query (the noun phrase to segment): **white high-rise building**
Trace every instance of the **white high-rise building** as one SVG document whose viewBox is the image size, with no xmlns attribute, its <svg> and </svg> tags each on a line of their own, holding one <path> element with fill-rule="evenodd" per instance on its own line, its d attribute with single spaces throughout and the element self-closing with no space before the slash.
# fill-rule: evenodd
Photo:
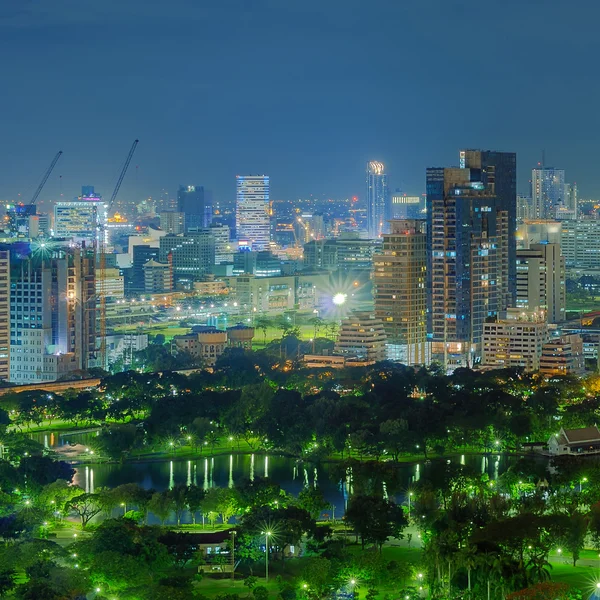
<svg viewBox="0 0 600 600">
<path fill-rule="evenodd" d="M 269 191 L 269 176 L 236 176 L 236 228 L 237 238 L 241 246 L 247 246 L 252 250 L 264 250 L 269 246 L 270 238 Z"/>
<path fill-rule="evenodd" d="M 374 239 L 379 238 L 386 230 L 386 220 L 388 217 L 388 200 L 389 194 L 387 176 L 383 162 L 371 161 L 367 165 L 366 179 L 367 189 L 367 226 L 369 238 Z"/>
</svg>

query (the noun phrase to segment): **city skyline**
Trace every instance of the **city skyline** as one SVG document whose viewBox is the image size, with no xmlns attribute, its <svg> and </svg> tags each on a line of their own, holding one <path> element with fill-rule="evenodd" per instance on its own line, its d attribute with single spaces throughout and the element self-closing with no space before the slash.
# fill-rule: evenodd
<svg viewBox="0 0 600 600">
<path fill-rule="evenodd" d="M 594 180 L 593 142 L 600 127 L 592 102 L 599 85 L 591 76 L 598 43 L 591 28 L 598 8 L 589 1 L 565 7 L 556 0 L 546 5 L 546 28 L 531 27 L 540 18 L 535 5 L 506 2 L 501 15 L 491 6 L 429 2 L 405 6 L 388 0 L 373 8 L 362 2 L 294 3 L 257 2 L 252 8 L 237 0 L 225 6 L 177 0 L 166 9 L 157 3 L 107 1 L 92 9 L 67 0 L 54 1 L 51 9 L 7 1 L 0 11 L 0 47 L 13 58 L 4 68 L 3 88 L 14 91 L 0 99 L 0 109 L 5 116 L 0 160 L 10 177 L 3 179 L 0 198 L 10 200 L 31 195 L 51 158 L 59 148 L 66 152 L 43 197 L 59 199 L 61 191 L 69 199 L 88 181 L 106 195 L 117 175 L 127 147 L 137 135 L 142 141 L 121 195 L 133 200 L 198 182 L 213 190 L 217 199 L 233 199 L 235 174 L 269 172 L 273 179 L 272 198 L 297 198 L 315 194 L 338 198 L 364 195 L 363 166 L 368 160 L 382 160 L 390 177 L 390 188 L 422 194 L 425 168 L 452 163 L 456 146 L 516 151 L 519 157 L 519 193 L 526 193 L 531 170 L 546 151 L 546 162 L 566 171 L 580 186 L 580 197 L 600 197 L 600 186 Z M 451 99 L 464 84 L 454 73 L 462 58 L 446 51 L 446 31 L 486 50 L 469 56 L 481 102 L 475 107 Z M 544 59 L 553 64 L 569 94 L 547 94 L 552 75 L 543 72 L 532 81 L 530 63 Z M 181 22 L 204 34 L 181 35 Z M 374 101 L 368 89 L 389 89 Z M 577 40 L 562 34 L 570 26 L 578 31 Z M 89 35 L 99 27 L 104 35 Z M 444 99 L 434 91 L 446 89 Z"/>
</svg>

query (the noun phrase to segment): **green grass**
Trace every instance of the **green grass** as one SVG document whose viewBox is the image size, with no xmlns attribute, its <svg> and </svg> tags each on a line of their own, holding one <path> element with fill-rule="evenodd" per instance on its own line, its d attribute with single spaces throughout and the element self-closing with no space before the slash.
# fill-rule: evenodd
<svg viewBox="0 0 600 600">
<path fill-rule="evenodd" d="M 552 563 L 551 576 L 553 581 L 570 585 L 584 592 L 584 597 L 588 597 L 593 591 L 597 582 L 599 581 L 599 572 L 597 567 L 581 566 L 574 567 L 570 564 L 566 564 L 562 563 Z"/>
</svg>

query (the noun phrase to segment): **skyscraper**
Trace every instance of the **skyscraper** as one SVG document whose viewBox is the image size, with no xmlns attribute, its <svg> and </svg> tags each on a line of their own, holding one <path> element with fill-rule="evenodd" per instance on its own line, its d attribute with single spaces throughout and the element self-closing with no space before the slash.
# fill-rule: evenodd
<svg viewBox="0 0 600 600">
<path fill-rule="evenodd" d="M 532 180 L 531 185 L 533 213 L 532 217 L 538 219 L 554 219 L 556 216 L 556 210 L 561 206 L 565 205 L 565 171 L 551 167 L 540 167 L 532 169 Z"/>
<path fill-rule="evenodd" d="M 186 231 L 192 228 L 203 227 L 207 227 L 211 224 L 213 214 L 212 203 L 210 199 L 210 193 L 201 186 L 196 186 L 192 185 L 184 186 L 180 185 L 177 194 L 177 212 L 185 213 L 185 225 Z"/>
<path fill-rule="evenodd" d="M 54 381 L 72 371 L 85 370 L 98 365 L 96 349 L 95 251 L 85 248 L 66 247 L 50 250 L 43 248 L 27 256 L 19 256 L 18 260 L 11 261 L 10 336 L 10 381 L 21 384 Z"/>
<path fill-rule="evenodd" d="M 512 153 L 468 150 L 460 152 L 460 168 L 431 168 L 427 170 L 428 302 L 428 334 L 432 342 L 432 358 L 444 364 L 449 369 L 472 364 L 480 357 L 483 325 L 486 319 L 513 304 L 516 293 L 516 155 Z"/>
<path fill-rule="evenodd" d="M 383 163 L 376 161 L 370 161 L 367 165 L 366 177 L 367 193 L 367 224 L 368 236 L 372 239 L 380 237 L 384 231 L 389 209 L 388 204 L 389 193 L 388 188 L 387 174 L 385 174 L 385 168 Z"/>
<path fill-rule="evenodd" d="M 270 187 L 269 176 L 236 176 L 236 233 L 238 241 L 243 242 L 253 250 L 264 250 L 269 246 L 270 238 L 270 223 L 269 210 Z"/>
<path fill-rule="evenodd" d="M 426 266 L 427 262 L 426 235 L 420 231 L 423 221 L 407 220 L 394 220 L 390 222 L 391 233 L 383 235 L 383 250 L 373 256 L 374 268 L 374 289 L 375 315 L 383 324 L 387 339 L 386 350 L 388 359 L 398 361 L 408 365 L 423 365 L 427 363 L 426 292 Z"/>
</svg>

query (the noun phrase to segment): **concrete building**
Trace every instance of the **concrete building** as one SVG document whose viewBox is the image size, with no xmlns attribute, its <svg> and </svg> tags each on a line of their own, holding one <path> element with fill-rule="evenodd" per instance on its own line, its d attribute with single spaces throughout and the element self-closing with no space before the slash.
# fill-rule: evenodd
<svg viewBox="0 0 600 600">
<path fill-rule="evenodd" d="M 107 335 L 106 340 L 106 346 L 109 365 L 122 361 L 126 365 L 131 365 L 134 353 L 144 350 L 148 347 L 148 334 L 132 333 L 127 333 L 123 334 L 117 334 Z"/>
<path fill-rule="evenodd" d="M 186 229 L 185 212 L 167 211 L 163 211 L 159 213 L 160 225 L 161 229 L 170 234 L 180 235 L 184 233 Z"/>
<path fill-rule="evenodd" d="M 396 193 L 391 195 L 391 200 L 389 208 L 389 220 L 417 220 L 425 218 L 424 211 L 424 200 L 419 196 L 410 196 L 400 193 Z"/>
<path fill-rule="evenodd" d="M 526 371 L 533 372 L 539 370 L 543 346 L 549 340 L 549 331 L 545 317 L 545 313 L 527 312 L 517 309 L 511 309 L 500 313 L 494 322 L 488 322 L 484 323 L 482 365 L 496 368 L 522 368 Z"/>
<path fill-rule="evenodd" d="M 481 356 L 483 327 L 487 319 L 516 302 L 516 156 L 512 153 L 467 150 L 460 152 L 460 168 L 431 168 L 427 170 L 428 330 L 432 344 L 432 359 L 440 362 L 450 371 L 460 366 L 472 365 Z"/>
<path fill-rule="evenodd" d="M 200 279 L 205 275 L 210 272 L 215 263 L 215 240 L 212 234 L 203 229 L 195 232 L 189 232 L 182 236 L 168 234 L 160 239 L 159 262 L 166 263 L 172 260 L 174 285 L 183 279 L 192 282 Z"/>
<path fill-rule="evenodd" d="M 337 341 L 335 345 L 335 352 L 340 355 L 372 364 L 386 359 L 386 337 L 383 323 L 372 314 L 364 312 L 355 312 L 342 321 Z"/>
<path fill-rule="evenodd" d="M 544 374 L 549 376 L 562 375 L 583 375 L 585 371 L 585 365 L 583 345 L 583 341 L 580 335 L 574 334 L 563 336 L 557 339 L 547 342 L 543 347 L 540 362 L 540 371 Z"/>
<path fill-rule="evenodd" d="M 227 328 L 227 343 L 228 347 L 243 348 L 241 349 L 252 350 L 252 343 L 255 333 L 255 329 L 252 327 L 246 326 L 241 323 L 239 323 L 234 326 Z"/>
<path fill-rule="evenodd" d="M 23 384 L 55 381 L 75 371 L 86 370 L 97 365 L 95 263 L 95 253 L 92 249 L 64 247 L 20 257 L 19 261 L 11 261 L 10 338 L 10 382 Z"/>
<path fill-rule="evenodd" d="M 62 238 L 79 242 L 85 242 L 90 243 L 97 240 L 100 231 L 105 230 L 104 242 L 108 244 L 107 213 L 106 206 L 101 196 L 94 194 L 90 196 L 80 196 L 77 201 L 69 202 L 59 201 L 54 204 L 54 218 L 53 237 Z"/>
<path fill-rule="evenodd" d="M 562 225 L 561 246 L 567 268 L 591 269 L 600 268 L 600 220 L 589 218 L 583 218 L 578 220 L 563 221 Z"/>
<path fill-rule="evenodd" d="M 306 270 L 319 270 L 323 269 L 335 272 L 338 268 L 338 248 L 337 241 L 332 239 L 328 240 L 322 239 L 311 241 L 304 245 L 303 262 L 303 268 Z"/>
<path fill-rule="evenodd" d="M 144 292 L 148 294 L 170 292 L 173 290 L 173 278 L 172 267 L 170 263 L 163 263 L 151 260 L 143 265 L 144 277 Z"/>
<path fill-rule="evenodd" d="M 104 271 L 104 277 L 96 280 L 96 294 L 105 296 L 107 298 L 113 298 L 117 299 L 124 298 L 125 292 L 125 286 L 124 277 L 120 270 L 116 268 L 106 268 Z"/>
<path fill-rule="evenodd" d="M 11 289 L 10 253 L 7 249 L 0 251 L 0 380 L 8 380 L 10 374 L 9 370 L 10 350 L 10 311 Z"/>
<path fill-rule="evenodd" d="M 219 356 L 223 353 L 227 346 L 227 332 L 219 330 L 214 327 L 200 327 L 194 332 L 189 334 L 178 336 L 174 336 L 173 340 L 177 348 L 182 351 L 186 352 L 197 358 L 200 358 L 205 366 L 214 366 Z"/>
<path fill-rule="evenodd" d="M 426 292 L 426 267 L 427 263 L 426 236 L 421 230 L 424 222 L 412 220 L 392 220 L 390 224 L 390 233 L 383 235 L 382 250 L 373 256 L 374 268 L 374 291 L 375 315 L 383 324 L 387 340 L 387 358 L 408 365 L 427 365 Z"/>
<path fill-rule="evenodd" d="M 552 167 L 542 167 L 532 169 L 532 179 L 531 183 L 532 193 L 532 202 L 535 219 L 554 219 L 557 208 L 564 205 L 565 201 L 565 171 L 561 169 L 556 169 Z"/>
<path fill-rule="evenodd" d="M 548 308 L 547 287 L 547 268 L 544 253 L 536 249 L 522 249 L 517 251 L 517 293 L 516 306 L 519 310 L 526 311 L 542 311 L 546 312 Z"/>
<path fill-rule="evenodd" d="M 130 292 L 136 294 L 140 294 L 145 292 L 145 278 L 144 265 L 150 261 L 158 261 L 159 257 L 159 248 L 141 244 L 132 246 L 132 254 L 131 281 Z"/>
<path fill-rule="evenodd" d="M 542 256 L 546 267 L 546 280 L 545 284 L 546 294 L 547 316 L 549 323 L 560 323 L 565 320 L 566 306 L 566 280 L 565 261 L 559 244 L 542 243 L 540 244 L 531 244 L 530 250 L 539 252 Z"/>
<path fill-rule="evenodd" d="M 269 213 L 270 187 L 269 176 L 236 176 L 236 234 L 239 243 L 253 250 L 266 250 L 270 242 L 270 218 Z"/>
</svg>

